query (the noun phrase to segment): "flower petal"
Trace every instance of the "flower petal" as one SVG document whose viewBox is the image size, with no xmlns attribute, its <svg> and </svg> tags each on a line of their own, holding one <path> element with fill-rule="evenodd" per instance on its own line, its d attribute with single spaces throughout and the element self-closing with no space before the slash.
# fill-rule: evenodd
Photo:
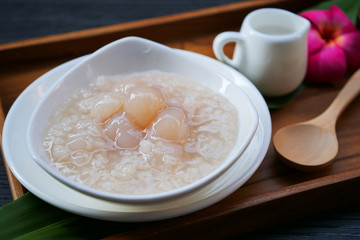
<svg viewBox="0 0 360 240">
<path fill-rule="evenodd" d="M 336 43 L 340 46 L 341 46 L 345 54 L 348 65 L 348 70 L 353 71 L 359 68 L 360 68 L 360 31 L 355 31 L 345 34 L 344 34 L 336 38 Z"/>
<path fill-rule="evenodd" d="M 322 82 L 336 81 L 340 80 L 345 76 L 347 68 L 345 56 L 344 52 L 341 47 L 340 47 L 333 42 L 326 45 L 319 51 L 309 56 L 307 72 L 306 77 L 306 81 L 311 83 Z"/>
<path fill-rule="evenodd" d="M 307 38 L 308 48 L 308 53 L 310 54 L 314 53 L 322 48 L 323 48 L 326 43 L 324 39 L 321 36 L 317 29 L 312 26 L 311 26 L 310 30 L 309 30 Z"/>
<path fill-rule="evenodd" d="M 322 30 L 326 24 L 327 25 L 330 24 L 331 20 L 331 15 L 329 10 L 310 10 L 299 14 L 301 16 L 307 19 L 311 22 L 312 26 L 312 27 L 316 28 L 319 32 L 322 32 Z"/>
<path fill-rule="evenodd" d="M 335 5 L 332 5 L 329 11 L 330 13 L 331 24 L 334 31 L 336 31 L 336 36 L 349 32 L 355 31 L 357 30 L 355 26 L 347 16 L 340 8 Z"/>
<path fill-rule="evenodd" d="M 345 33 L 352 32 L 357 30 L 355 26 L 347 16 L 340 8 L 333 4 L 329 10 L 312 10 L 304 12 L 300 14 L 302 17 L 306 18 L 311 22 L 312 26 L 318 30 L 323 39 L 327 40 L 332 39 Z"/>
</svg>

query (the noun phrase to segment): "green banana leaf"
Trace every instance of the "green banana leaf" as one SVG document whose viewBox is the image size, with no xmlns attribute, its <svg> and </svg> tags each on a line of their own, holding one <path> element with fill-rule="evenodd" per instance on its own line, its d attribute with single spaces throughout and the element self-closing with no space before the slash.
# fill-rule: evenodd
<svg viewBox="0 0 360 240">
<path fill-rule="evenodd" d="M 265 100 L 269 109 L 278 109 L 283 107 L 292 101 L 305 87 L 306 86 L 304 82 L 297 88 L 297 89 L 290 93 L 284 96 L 276 97 L 265 97 Z"/>
<path fill-rule="evenodd" d="M 0 208 L 0 239 L 15 239 L 19 240 L 34 239 L 50 239 L 54 240 L 59 239 L 99 239 L 114 235 L 118 233 L 129 231 L 137 227 L 138 223 L 125 223 L 111 222 L 93 219 L 81 216 L 64 211 L 49 204 L 41 200 L 32 194 L 28 192 L 18 199 Z"/>
</svg>

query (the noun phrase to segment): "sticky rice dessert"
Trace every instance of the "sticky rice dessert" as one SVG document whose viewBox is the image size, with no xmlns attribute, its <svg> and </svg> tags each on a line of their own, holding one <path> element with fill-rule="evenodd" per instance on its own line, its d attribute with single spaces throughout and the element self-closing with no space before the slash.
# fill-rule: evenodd
<svg viewBox="0 0 360 240">
<path fill-rule="evenodd" d="M 225 97 L 206 87 L 194 83 L 176 74 L 157 71 L 147 71 L 128 76 L 102 76 L 87 87 L 82 89 L 52 113 L 44 132 L 43 145 L 53 165 L 59 172 L 75 182 L 103 191 L 131 195 L 145 195 L 166 192 L 188 185 L 206 176 L 222 164 L 235 143 L 238 132 L 238 121 L 237 110 Z"/>
</svg>

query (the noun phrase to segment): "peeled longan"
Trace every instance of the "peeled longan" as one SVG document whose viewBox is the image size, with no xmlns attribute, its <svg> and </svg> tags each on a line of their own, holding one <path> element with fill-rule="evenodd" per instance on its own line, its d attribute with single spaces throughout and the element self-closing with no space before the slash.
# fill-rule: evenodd
<svg viewBox="0 0 360 240">
<path fill-rule="evenodd" d="M 125 102 L 124 109 L 125 111 L 133 122 L 142 129 L 146 128 L 156 117 L 158 113 L 165 105 L 165 100 L 160 90 L 154 87 L 146 86 L 140 87 L 135 87 L 130 90 L 127 98 Z"/>
<path fill-rule="evenodd" d="M 91 108 L 90 116 L 96 120 L 98 122 L 104 122 L 117 112 L 123 107 L 123 101 L 120 94 L 116 93 L 108 93 L 103 95 L 102 95 L 95 98 Z"/>
<path fill-rule="evenodd" d="M 160 113 L 153 125 L 152 128 L 151 134 L 153 137 L 160 138 L 172 141 L 181 142 L 186 141 L 186 140 L 190 133 L 190 126 L 186 122 L 186 117 L 182 110 L 178 108 L 174 107 L 170 107 Z"/>
<path fill-rule="evenodd" d="M 129 149 L 137 147 L 139 143 L 143 136 L 143 133 L 139 130 L 126 118 L 124 113 L 119 113 L 111 118 L 105 123 L 104 130 L 105 135 L 119 148 L 125 148 Z"/>
</svg>

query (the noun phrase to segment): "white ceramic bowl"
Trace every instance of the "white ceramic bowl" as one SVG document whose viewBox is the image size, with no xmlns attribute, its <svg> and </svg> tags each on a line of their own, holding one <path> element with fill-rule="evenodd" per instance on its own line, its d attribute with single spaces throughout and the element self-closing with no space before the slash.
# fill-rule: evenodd
<svg viewBox="0 0 360 240">
<path fill-rule="evenodd" d="M 148 40 L 136 37 L 127 37 L 108 44 L 95 52 L 75 66 L 60 78 L 36 107 L 30 119 L 26 136 L 30 154 L 40 166 L 52 176 L 67 185 L 86 194 L 99 198 L 117 202 L 130 203 L 140 203 L 160 201 L 178 197 L 190 193 L 211 182 L 231 167 L 246 149 L 252 138 L 258 125 L 258 115 L 252 103 L 245 93 L 234 83 L 213 71 L 168 47 Z M 167 72 L 173 72 L 216 91 L 227 98 L 236 108 L 238 112 L 238 133 L 237 140 L 233 148 L 224 161 L 217 169 L 205 177 L 187 186 L 167 192 L 150 195 L 124 195 L 97 190 L 74 182 L 61 174 L 53 167 L 42 145 L 43 133 L 50 114 L 70 96 L 91 83 L 99 76 L 125 75 L 149 70 L 157 70 Z"/>
</svg>

